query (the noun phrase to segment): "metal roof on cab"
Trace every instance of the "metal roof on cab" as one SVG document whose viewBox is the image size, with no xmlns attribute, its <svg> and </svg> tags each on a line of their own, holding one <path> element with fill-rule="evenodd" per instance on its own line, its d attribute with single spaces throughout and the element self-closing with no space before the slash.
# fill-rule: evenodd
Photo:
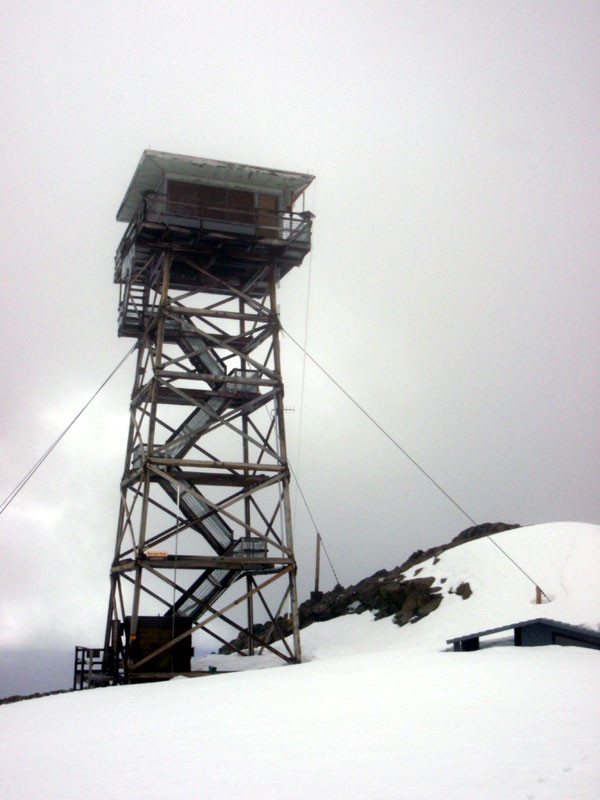
<svg viewBox="0 0 600 800">
<path fill-rule="evenodd" d="M 293 198 L 300 195 L 314 179 L 312 175 L 265 168 L 231 162 L 227 162 L 150 150 L 145 149 L 117 214 L 117 221 L 129 222 L 135 213 L 145 191 L 156 191 L 164 175 L 170 174 L 220 185 L 226 184 L 235 188 L 246 189 L 253 188 L 271 190 L 290 191 Z"/>
</svg>

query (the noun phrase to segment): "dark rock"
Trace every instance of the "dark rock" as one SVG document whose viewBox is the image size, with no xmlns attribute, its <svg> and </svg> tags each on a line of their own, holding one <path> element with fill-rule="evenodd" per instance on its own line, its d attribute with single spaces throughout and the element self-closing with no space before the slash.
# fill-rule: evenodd
<svg viewBox="0 0 600 800">
<path fill-rule="evenodd" d="M 299 606 L 299 619 L 301 629 L 315 622 L 325 621 L 350 613 L 362 613 L 366 610 L 374 611 L 376 619 L 393 616 L 393 621 L 400 626 L 418 621 L 439 607 L 442 599 L 440 586 L 433 586 L 435 579 L 431 577 L 417 577 L 407 580 L 404 573 L 412 566 L 434 557 L 434 563 L 438 563 L 440 554 L 465 542 L 514 528 L 519 528 L 518 524 L 494 523 L 485 523 L 467 529 L 458 534 L 450 543 L 425 550 L 417 550 L 401 565 L 391 570 L 381 569 L 354 585 L 346 588 L 338 584 L 329 592 L 314 594 Z M 255 625 L 252 631 L 255 635 L 269 641 L 276 641 L 291 632 L 291 619 L 287 615 L 277 619 L 277 629 L 273 630 L 270 623 Z M 220 653 L 229 653 L 246 649 L 248 645 L 248 634 L 242 631 L 234 641 L 220 649 Z M 463 582 L 453 591 L 466 600 L 472 595 L 470 584 Z M 417 569 L 415 575 L 422 571 Z"/>
<path fill-rule="evenodd" d="M 483 523 L 464 530 L 451 540 L 450 546 L 455 546 L 459 544 L 496 533 L 502 532 L 520 527 L 520 524 L 509 524 L 499 522 L 495 523 Z"/>
<path fill-rule="evenodd" d="M 442 596 L 438 595 L 433 597 L 427 602 L 421 606 L 417 610 L 417 614 L 419 618 L 422 618 L 438 608 L 442 601 Z"/>
<path fill-rule="evenodd" d="M 462 582 L 455 590 L 455 594 L 460 596 L 465 600 L 469 598 L 473 593 L 471 588 L 468 582 Z"/>
<path fill-rule="evenodd" d="M 17 702 L 60 694 L 67 693 L 74 691 L 73 689 L 67 689 L 65 690 L 57 690 L 46 692 L 39 692 L 28 695 L 13 695 L 6 697 L 0 699 L 0 705 L 13 703 Z"/>
<path fill-rule="evenodd" d="M 405 584 L 410 586 L 414 588 L 427 588 L 431 587 L 435 580 L 433 577 L 425 577 L 421 578 L 414 578 L 404 582 Z"/>
</svg>

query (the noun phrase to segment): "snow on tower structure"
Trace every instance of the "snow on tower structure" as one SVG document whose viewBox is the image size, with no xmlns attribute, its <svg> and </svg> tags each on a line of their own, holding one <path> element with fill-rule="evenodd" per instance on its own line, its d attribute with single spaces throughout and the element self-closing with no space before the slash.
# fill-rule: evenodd
<svg viewBox="0 0 600 800">
<path fill-rule="evenodd" d="M 191 633 L 200 628 L 213 637 L 216 647 L 246 630 L 248 654 L 271 651 L 290 664 L 300 660 L 295 563 L 291 524 L 276 293 L 276 284 L 292 267 L 299 266 L 310 249 L 312 213 L 294 213 L 293 206 L 314 176 L 145 150 L 116 217 L 128 225 L 116 254 L 115 281 L 120 287 L 118 334 L 139 340 L 113 565 L 102 672 L 117 681 L 153 680 L 190 671 Z M 259 637 L 253 630 L 257 610 L 269 625 Z M 291 633 L 291 645 L 281 639 Z"/>
</svg>

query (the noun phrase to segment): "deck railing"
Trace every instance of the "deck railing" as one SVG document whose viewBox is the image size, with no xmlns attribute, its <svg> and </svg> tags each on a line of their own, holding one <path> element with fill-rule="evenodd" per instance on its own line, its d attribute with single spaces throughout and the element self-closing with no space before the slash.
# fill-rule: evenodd
<svg viewBox="0 0 600 800">
<path fill-rule="evenodd" d="M 294 241 L 310 243 L 311 228 L 313 215 L 309 212 L 274 211 L 257 207 L 249 208 L 231 203 L 220 205 L 208 205 L 197 203 L 188 203 L 177 200 L 170 199 L 164 194 L 153 193 L 144 198 L 130 222 L 120 243 L 115 257 L 118 277 L 122 274 L 129 251 L 141 224 L 146 223 L 164 224 L 168 227 L 177 227 L 197 229 L 207 229 L 227 233 L 251 235 L 263 240 L 272 240 L 277 244 L 290 244 Z"/>
<path fill-rule="evenodd" d="M 93 679 L 102 672 L 104 653 L 104 648 L 92 648 L 80 646 L 75 646 L 74 674 L 74 679 L 73 690 L 89 688 L 97 682 Z"/>
</svg>

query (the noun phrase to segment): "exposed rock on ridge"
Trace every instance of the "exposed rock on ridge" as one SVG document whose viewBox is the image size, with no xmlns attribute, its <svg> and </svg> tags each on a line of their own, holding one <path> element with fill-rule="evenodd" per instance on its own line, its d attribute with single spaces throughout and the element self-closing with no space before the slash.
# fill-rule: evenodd
<svg viewBox="0 0 600 800">
<path fill-rule="evenodd" d="M 374 612 L 376 620 L 393 615 L 395 624 L 402 625 L 418 621 L 436 609 L 442 601 L 441 586 L 433 586 L 434 578 L 425 576 L 406 579 L 404 573 L 410 568 L 431 558 L 437 557 L 446 550 L 481 537 L 519 527 L 519 524 L 483 523 L 462 531 L 447 544 L 413 552 L 405 562 L 391 570 L 382 569 L 354 585 L 345 588 L 338 584 L 332 591 L 325 593 L 318 599 L 309 599 L 299 606 L 300 627 L 304 628 L 314 622 L 326 621 L 349 613 L 361 613 L 367 610 Z M 454 593 L 466 600 L 473 593 L 468 583 L 462 583 L 454 589 Z M 279 617 L 278 622 L 279 629 L 286 635 L 292 631 L 289 617 Z M 237 649 L 245 649 L 248 645 L 248 637 L 244 631 L 232 643 Z M 259 636 L 264 636 L 270 628 L 269 624 L 254 625 L 253 632 Z M 228 645 L 221 648 L 220 653 L 230 653 L 235 650 Z M 276 641 L 280 636 L 272 635 L 271 640 Z"/>
</svg>

